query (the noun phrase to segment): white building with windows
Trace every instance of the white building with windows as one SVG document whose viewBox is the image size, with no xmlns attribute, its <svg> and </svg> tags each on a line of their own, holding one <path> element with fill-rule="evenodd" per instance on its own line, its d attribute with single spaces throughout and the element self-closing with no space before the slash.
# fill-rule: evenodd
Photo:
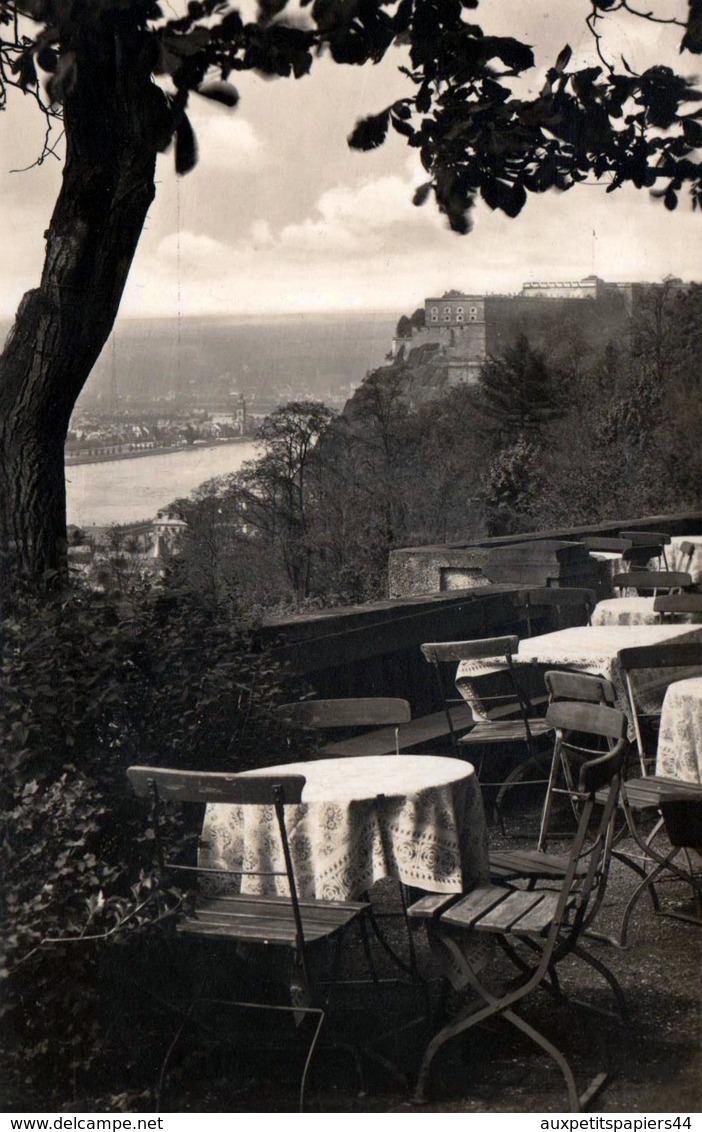
<svg viewBox="0 0 702 1132">
<path fill-rule="evenodd" d="M 468 295 L 452 289 L 439 298 L 426 298 L 424 306 L 425 327 L 414 329 L 409 340 L 405 344 L 410 348 L 427 344 L 440 345 L 444 350 L 448 367 L 450 384 L 474 383 L 478 380 L 480 369 L 486 357 L 486 336 L 485 295 Z M 397 353 L 405 340 L 397 338 L 393 345 L 393 353 Z"/>
</svg>

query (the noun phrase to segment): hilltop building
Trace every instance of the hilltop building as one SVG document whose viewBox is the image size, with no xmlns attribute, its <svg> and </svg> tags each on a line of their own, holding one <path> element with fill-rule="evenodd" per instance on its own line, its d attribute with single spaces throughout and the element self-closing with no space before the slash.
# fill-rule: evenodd
<svg viewBox="0 0 702 1132">
<path fill-rule="evenodd" d="M 641 297 L 659 284 L 604 281 L 594 274 L 581 280 L 571 281 L 532 281 L 524 283 L 520 293 L 515 295 L 480 295 L 451 290 L 440 297 L 429 297 L 412 317 L 400 318 L 390 357 L 400 360 L 419 347 L 438 347 L 448 371 L 448 384 L 476 383 L 483 363 L 489 355 L 497 355 L 522 332 L 537 344 L 560 327 L 575 326 L 583 338 L 598 341 L 604 337 L 622 340 L 628 332 L 629 322 Z M 682 286 L 682 281 L 674 280 L 674 284 Z"/>
</svg>

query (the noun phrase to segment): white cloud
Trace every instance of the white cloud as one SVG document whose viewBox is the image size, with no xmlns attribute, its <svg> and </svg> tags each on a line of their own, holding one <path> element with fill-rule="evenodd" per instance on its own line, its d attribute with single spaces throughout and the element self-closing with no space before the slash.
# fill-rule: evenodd
<svg viewBox="0 0 702 1132">
<path fill-rule="evenodd" d="M 210 113 L 208 116 L 192 115 L 194 128 L 196 133 L 200 158 L 207 166 L 208 170 L 225 171 L 236 174 L 257 172 L 265 166 L 267 160 L 265 146 L 250 121 L 237 115 L 236 111 Z"/>
<path fill-rule="evenodd" d="M 226 274 L 229 269 L 228 261 L 232 251 L 227 245 L 208 236 L 186 230 L 179 233 L 174 233 L 161 240 L 157 246 L 153 266 L 170 271 L 180 271 L 185 279 L 195 274 L 205 276 Z"/>
<path fill-rule="evenodd" d="M 280 232 L 279 241 L 281 249 L 302 255 L 311 254 L 324 257 L 354 251 L 365 257 L 371 246 L 390 245 L 418 239 L 422 235 L 436 234 L 442 224 L 435 210 L 419 210 L 411 203 L 417 181 L 412 177 L 403 180 L 400 176 L 388 175 L 351 185 L 337 185 L 322 194 L 317 203 L 314 216 L 307 218 L 300 223 L 285 226 Z"/>
</svg>

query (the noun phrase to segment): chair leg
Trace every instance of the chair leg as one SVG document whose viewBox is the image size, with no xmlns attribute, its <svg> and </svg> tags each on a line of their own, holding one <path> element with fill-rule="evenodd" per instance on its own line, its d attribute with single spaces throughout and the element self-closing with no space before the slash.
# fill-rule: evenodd
<svg viewBox="0 0 702 1132">
<path fill-rule="evenodd" d="M 579 945 L 575 945 L 571 952 L 599 973 L 608 984 L 615 998 L 622 1022 L 627 1026 L 631 1026 L 631 1018 L 625 996 L 619 983 L 613 973 L 602 961 L 583 949 Z"/>
<path fill-rule="evenodd" d="M 565 1080 L 569 1098 L 570 1112 L 581 1112 L 580 1099 L 572 1070 L 563 1054 L 542 1034 L 512 1010 L 509 1009 L 502 1011 L 502 1015 L 518 1029 L 529 1037 L 546 1052 L 559 1067 Z"/>
<path fill-rule="evenodd" d="M 193 1010 L 198 999 L 193 999 L 185 1012 L 166 1052 L 164 1059 L 162 1063 L 156 1088 L 156 1094 L 155 1098 L 156 1106 L 155 1111 L 159 1114 L 166 1076 L 166 1071 L 170 1060 L 179 1042 L 185 1028 L 190 1019 Z"/>
<path fill-rule="evenodd" d="M 502 816 L 503 806 L 508 793 L 512 790 L 526 787 L 530 785 L 542 785 L 547 789 L 551 773 L 552 763 L 552 754 L 549 750 L 532 754 L 525 760 L 517 765 L 505 779 L 498 790 L 494 805 L 496 814 L 500 814 L 501 831 L 504 832 L 504 820 Z M 541 777 L 527 778 L 523 777 L 531 771 L 538 773 Z"/>
<path fill-rule="evenodd" d="M 301 1114 L 304 1110 L 304 1098 L 307 1079 L 313 1057 L 325 1018 L 324 1010 L 320 1010 L 318 1019 L 312 1041 L 309 1047 L 304 1066 L 301 1080 L 299 1096 L 299 1111 Z"/>
</svg>

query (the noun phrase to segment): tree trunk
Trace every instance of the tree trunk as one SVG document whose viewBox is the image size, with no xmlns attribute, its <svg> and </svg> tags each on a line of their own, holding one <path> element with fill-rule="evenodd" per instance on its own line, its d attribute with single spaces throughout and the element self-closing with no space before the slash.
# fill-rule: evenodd
<svg viewBox="0 0 702 1132">
<path fill-rule="evenodd" d="M 73 407 L 112 329 L 147 212 L 153 198 L 157 137 L 162 138 L 169 114 L 163 95 L 151 82 L 143 33 L 137 28 L 96 22 L 74 30 L 68 43 L 76 59 L 75 83 L 64 104 L 66 155 L 62 186 L 46 236 L 46 255 L 40 286 L 24 295 L 0 361 L 0 465 L 3 479 L 0 501 L 0 547 L 6 568 L 36 582 L 65 578 L 66 515 L 65 510 L 64 443 Z"/>
</svg>

